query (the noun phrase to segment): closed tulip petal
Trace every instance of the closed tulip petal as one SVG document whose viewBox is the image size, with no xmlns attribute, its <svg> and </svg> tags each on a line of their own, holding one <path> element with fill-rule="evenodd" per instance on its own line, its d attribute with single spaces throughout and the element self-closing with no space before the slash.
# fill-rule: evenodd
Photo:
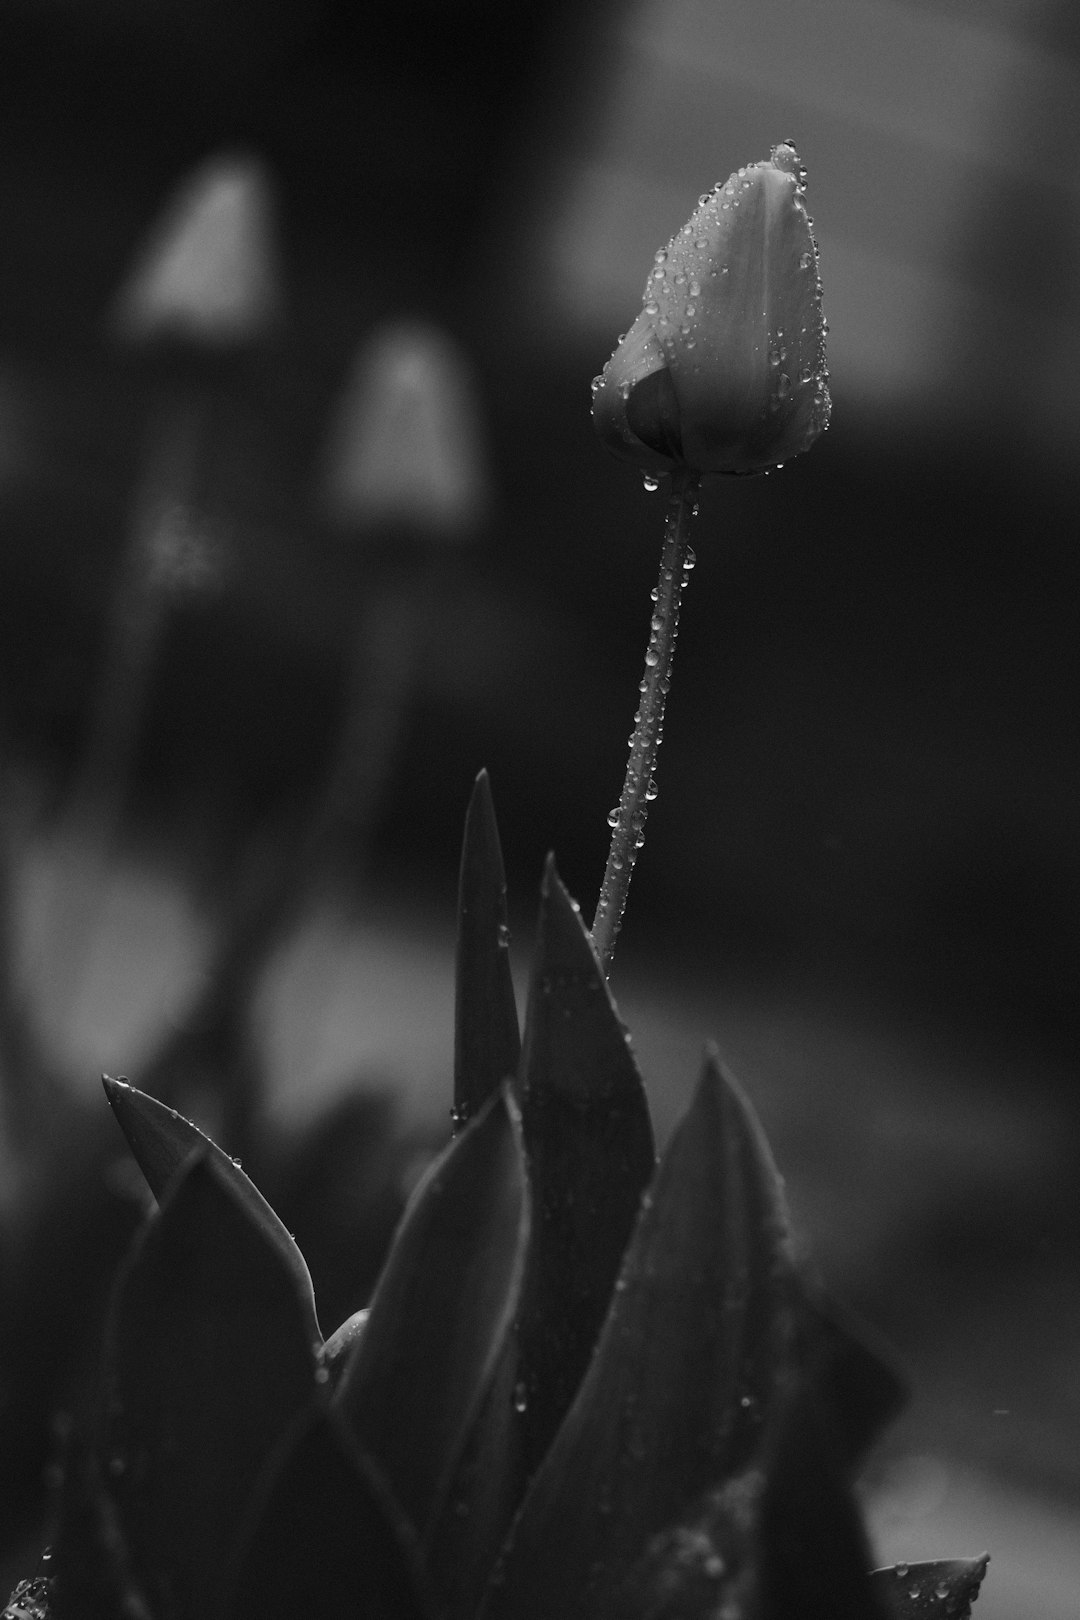
<svg viewBox="0 0 1080 1620">
<path fill-rule="evenodd" d="M 593 419 L 603 442 L 651 476 L 686 466 L 696 473 L 751 473 L 765 471 L 809 447 L 828 424 L 830 410 L 817 247 L 804 201 L 805 175 L 793 146 L 776 146 L 769 160 L 742 169 L 700 200 L 697 212 L 656 258 L 647 282 L 642 312 L 594 384 Z"/>
</svg>

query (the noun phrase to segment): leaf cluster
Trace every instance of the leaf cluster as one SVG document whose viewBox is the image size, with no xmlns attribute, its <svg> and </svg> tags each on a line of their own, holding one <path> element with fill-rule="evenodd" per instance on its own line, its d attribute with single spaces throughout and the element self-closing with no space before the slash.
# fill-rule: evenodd
<svg viewBox="0 0 1080 1620">
<path fill-rule="evenodd" d="M 487 779 L 480 776 L 469 808 L 460 883 L 453 1139 L 416 1188 L 368 1307 L 324 1336 L 307 1266 L 292 1237 L 238 1164 L 178 1112 L 121 1081 L 105 1080 L 107 1096 L 157 1204 L 120 1273 L 106 1333 L 99 1403 L 69 1445 L 49 1573 L 13 1593 L 7 1616 L 33 1612 L 69 1620 L 288 1620 L 304 1615 L 409 1620 L 929 1620 L 963 1614 L 981 1581 L 986 1559 L 874 1572 L 849 1482 L 868 1448 L 904 1398 L 899 1377 L 807 1273 L 793 1247 L 781 1182 L 751 1104 L 709 1049 L 689 1108 L 657 1165 L 643 1081 L 579 910 L 548 862 L 522 1036 L 510 972 L 503 865 Z"/>
</svg>

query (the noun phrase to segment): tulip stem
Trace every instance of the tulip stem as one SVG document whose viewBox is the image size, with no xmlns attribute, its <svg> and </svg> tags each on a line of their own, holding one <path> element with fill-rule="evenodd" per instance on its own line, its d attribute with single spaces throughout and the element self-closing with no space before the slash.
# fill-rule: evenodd
<svg viewBox="0 0 1080 1620">
<path fill-rule="evenodd" d="M 687 469 L 672 474 L 665 516 L 665 530 L 658 585 L 656 589 L 641 690 L 621 799 L 608 818 L 612 831 L 609 854 L 592 929 L 592 942 L 606 973 L 609 969 L 626 906 L 633 868 L 643 841 L 649 802 L 656 797 L 655 768 L 662 734 L 665 702 L 670 683 L 682 591 L 694 559 L 688 543 L 691 518 L 695 515 L 699 477 Z"/>
</svg>

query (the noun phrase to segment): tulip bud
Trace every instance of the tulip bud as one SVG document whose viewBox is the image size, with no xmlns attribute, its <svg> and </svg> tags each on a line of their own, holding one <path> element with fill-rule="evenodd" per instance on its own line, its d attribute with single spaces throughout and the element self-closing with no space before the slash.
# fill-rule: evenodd
<svg viewBox="0 0 1080 1620">
<path fill-rule="evenodd" d="M 393 321 L 378 327 L 360 350 L 339 407 L 329 449 L 329 471 L 322 497 L 325 509 L 338 523 L 365 531 L 388 525 L 448 540 L 466 538 L 483 517 L 489 502 L 489 481 L 474 380 L 467 358 L 448 334 L 423 322 Z"/>
<path fill-rule="evenodd" d="M 224 155 L 209 160 L 184 181 L 157 222 L 117 300 L 112 323 L 121 334 L 135 341 L 171 336 L 209 347 L 228 347 L 258 339 L 280 319 L 281 295 L 273 221 L 273 189 L 268 172 L 256 158 Z"/>
<path fill-rule="evenodd" d="M 593 423 L 605 444 L 654 478 L 684 467 L 696 473 L 759 473 L 808 448 L 828 424 L 830 411 L 817 247 L 804 201 L 805 172 L 791 144 L 774 147 L 769 160 L 742 169 L 700 199 L 696 213 L 656 257 L 645 288 L 643 310 L 593 385 Z"/>
</svg>

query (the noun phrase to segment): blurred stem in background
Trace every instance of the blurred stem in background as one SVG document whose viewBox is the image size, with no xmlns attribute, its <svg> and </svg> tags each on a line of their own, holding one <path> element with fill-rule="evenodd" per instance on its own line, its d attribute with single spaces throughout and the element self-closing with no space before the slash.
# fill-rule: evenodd
<svg viewBox="0 0 1080 1620">
<path fill-rule="evenodd" d="M 59 1080 L 44 1059 L 27 996 L 15 972 L 18 958 L 13 889 L 13 865 L 24 831 L 18 783 L 7 762 L 10 754 L 6 738 L 0 740 L 4 752 L 0 762 L 0 1212 L 17 1200 L 23 1168 L 35 1150 L 39 1150 L 62 1110 Z"/>
<path fill-rule="evenodd" d="M 249 1011 L 266 962 L 345 857 L 353 874 L 364 871 L 372 834 L 397 764 L 428 636 L 463 544 L 478 531 L 491 499 L 476 403 L 468 362 L 445 333 L 431 326 L 395 322 L 376 329 L 362 346 L 344 391 L 330 437 L 320 507 L 335 544 L 362 548 L 365 596 L 344 671 L 345 703 L 337 741 L 308 819 L 284 851 L 276 838 L 253 843 L 201 995 L 176 1033 L 162 1046 L 140 1083 L 157 1097 L 194 1112 L 237 1151 L 246 1152 L 255 1135 L 259 1109 L 259 1068 L 252 1051 Z"/>
<path fill-rule="evenodd" d="M 282 299 L 275 243 L 272 188 L 264 168 L 254 159 L 229 155 L 209 160 L 182 184 L 151 231 L 119 293 L 111 318 L 112 329 L 150 371 L 155 395 L 142 469 L 133 500 L 129 530 L 106 627 L 103 661 L 71 804 L 75 835 L 58 876 L 48 969 L 65 1005 L 74 1001 L 87 958 L 94 917 L 119 836 L 170 608 L 176 600 L 217 585 L 222 569 L 213 477 L 216 404 L 225 373 L 262 341 L 280 318 Z"/>
</svg>

